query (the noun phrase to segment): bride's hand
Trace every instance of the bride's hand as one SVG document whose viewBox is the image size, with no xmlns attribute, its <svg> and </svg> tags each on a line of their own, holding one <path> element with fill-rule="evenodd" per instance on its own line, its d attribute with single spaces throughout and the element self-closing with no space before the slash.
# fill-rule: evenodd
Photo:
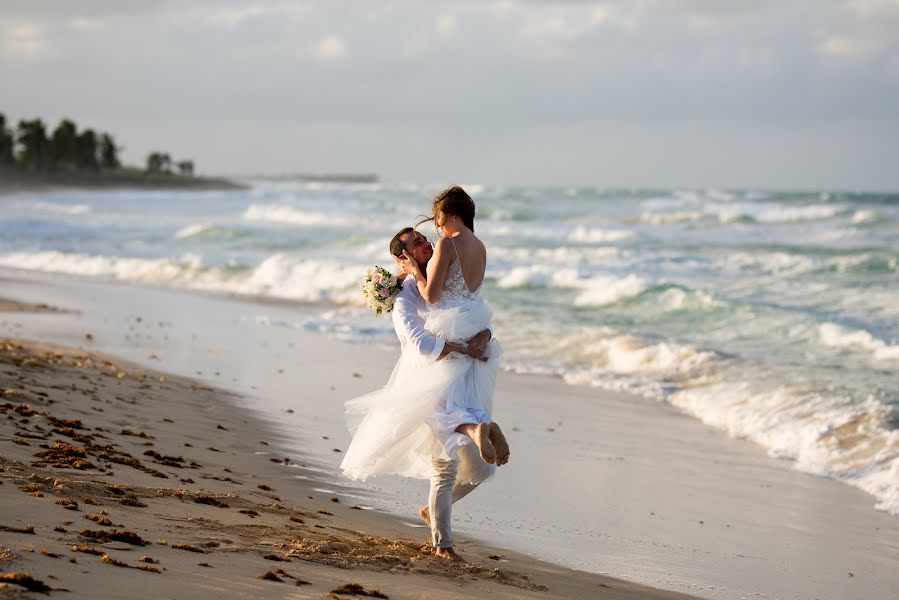
<svg viewBox="0 0 899 600">
<path fill-rule="evenodd" d="M 417 263 L 409 253 L 404 249 L 402 257 L 400 260 L 403 265 L 404 271 L 413 276 L 417 280 L 422 279 L 422 273 Z"/>
</svg>

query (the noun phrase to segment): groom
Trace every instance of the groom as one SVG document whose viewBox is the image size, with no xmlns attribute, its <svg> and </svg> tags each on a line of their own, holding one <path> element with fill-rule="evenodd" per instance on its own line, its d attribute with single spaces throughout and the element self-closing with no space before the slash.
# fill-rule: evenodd
<svg viewBox="0 0 899 600">
<path fill-rule="evenodd" d="M 432 335 L 425 330 L 421 311 L 427 306 L 417 286 L 400 259 L 405 251 L 416 261 L 422 273 L 426 273 L 426 266 L 433 253 L 433 247 L 426 237 L 408 226 L 396 234 L 390 243 L 390 251 L 396 263 L 407 275 L 402 291 L 395 298 L 393 312 L 394 327 L 404 350 L 410 343 L 424 357 L 434 361 L 441 360 L 453 352 L 465 354 L 475 359 L 486 360 L 484 355 L 492 333 L 488 330 L 482 331 L 469 340 L 466 345 L 452 343 Z M 436 557 L 455 561 L 463 561 L 453 550 L 451 527 L 452 504 L 475 489 L 479 483 L 455 483 L 460 461 L 466 461 L 466 467 L 487 470 L 492 469 L 492 465 L 485 463 L 473 444 L 460 447 L 459 457 L 453 460 L 437 459 L 432 460 L 433 469 L 430 481 L 429 503 L 418 511 L 421 517 L 431 528 Z"/>
</svg>

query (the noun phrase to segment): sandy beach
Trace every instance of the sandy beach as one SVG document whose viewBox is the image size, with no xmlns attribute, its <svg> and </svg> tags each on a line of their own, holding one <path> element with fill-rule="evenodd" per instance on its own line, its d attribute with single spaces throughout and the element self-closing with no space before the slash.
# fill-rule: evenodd
<svg viewBox="0 0 899 600">
<path fill-rule="evenodd" d="M 558 567 L 515 552 L 466 539 L 459 546 L 468 563 L 459 567 L 431 557 L 424 530 L 411 530 L 398 519 L 322 491 L 315 460 L 277 453 L 277 431 L 256 413 L 240 408 L 231 392 L 92 352 L 7 338 L 0 340 L 0 377 L 3 383 L 0 471 L 0 558 L 4 575 L 0 597 L 20 597 L 20 590 L 68 592 L 64 597 L 119 598 L 127 586 L 129 598 L 306 597 L 483 598 L 687 598 L 612 578 Z M 47 310 L 17 302 L 3 301 L 2 312 Z"/>
<path fill-rule="evenodd" d="M 428 597 L 431 589 L 480 596 L 485 589 L 501 597 L 615 597 L 615 593 L 654 597 L 645 585 L 706 598 L 888 598 L 895 595 L 899 532 L 895 517 L 873 509 L 869 496 L 838 482 L 797 473 L 746 441 L 734 440 L 668 407 L 631 396 L 564 384 L 555 378 L 502 374 L 497 391 L 497 416 L 509 431 L 514 461 L 453 511 L 462 553 L 473 565 L 460 573 L 427 557 L 427 532 L 414 514 L 427 492 L 427 482 L 389 477 L 355 485 L 339 476 L 337 466 L 349 440 L 342 414 L 343 401 L 382 385 L 395 357 L 393 348 L 346 343 L 290 324 L 318 308 L 7 271 L 3 294 L 19 303 L 44 304 L 56 311 L 6 313 L 0 320 L 0 335 L 107 354 L 118 369 L 114 375 L 54 364 L 41 369 L 68 371 L 66 383 L 39 387 L 58 402 L 48 406 L 17 379 L 3 388 L 21 389 L 34 409 L 103 429 L 99 443 L 115 443 L 147 467 L 165 473 L 169 479 L 156 478 L 144 470 L 98 462 L 155 511 L 116 505 L 117 500 L 98 493 L 110 520 L 154 543 L 148 548 L 111 554 L 133 566 L 143 552 L 161 561 L 166 578 L 183 568 L 183 585 L 260 585 L 255 579 L 271 566 L 317 584 L 316 597 L 346 582 L 377 588 L 391 597 Z M 52 502 L 75 493 L 54 494 L 52 485 L 38 489 L 46 498 L 28 499 L 20 491 L 31 472 L 24 472 L 2 487 L 5 525 L 44 532 L 51 553 L 82 542 L 79 527 L 60 525 L 69 513 Z M 26 571 L 50 584 L 63 585 L 61 562 L 52 562 L 55 572 L 36 568 L 50 562 L 29 534 L 3 533 L 3 544 L 22 558 L 4 571 Z M 30 468 L 39 444 L 73 440 L 50 433 L 46 440 L 18 436 L 32 447 L 7 442 L 3 454 Z M 390 550 L 395 571 L 382 574 L 383 564 L 353 554 L 353 548 L 379 556 L 398 539 L 406 550 Z M 146 449 L 202 465 L 197 468 L 165 468 Z M 219 542 L 202 558 L 171 547 L 172 543 L 202 544 Z M 339 550 L 322 558 L 295 544 L 307 538 Z M 260 555 L 278 551 L 296 564 L 269 565 Z M 46 467 L 38 475 L 86 477 L 85 473 Z M 228 509 L 193 502 L 199 492 L 228 504 Z M 152 576 L 96 563 L 115 576 Z M 496 567 L 509 573 L 500 584 L 490 575 Z M 198 563 L 224 566 L 238 566 L 214 573 Z M 80 410 L 66 411 L 63 402 L 82 402 Z M 120 433 L 125 428 L 154 437 L 144 438 Z M 352 572 L 331 568 L 333 558 Z M 245 509 L 260 513 L 256 518 L 238 512 Z M 288 520 L 301 512 L 302 525 Z M 171 521 L 168 517 L 211 521 Z M 402 571 L 402 584 L 390 583 Z M 34 380 L 37 370 L 22 373 Z"/>
</svg>

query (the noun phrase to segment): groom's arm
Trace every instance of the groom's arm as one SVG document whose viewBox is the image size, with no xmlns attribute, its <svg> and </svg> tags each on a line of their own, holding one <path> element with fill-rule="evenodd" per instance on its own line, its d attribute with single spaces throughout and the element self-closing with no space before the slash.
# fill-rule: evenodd
<svg viewBox="0 0 899 600">
<path fill-rule="evenodd" d="M 393 315 L 394 325 L 398 336 L 408 340 L 420 355 L 432 361 L 438 360 L 447 354 L 446 341 L 427 332 L 424 326 L 424 321 L 419 312 L 418 307 L 407 298 L 401 296 L 397 298 L 394 304 Z"/>
</svg>

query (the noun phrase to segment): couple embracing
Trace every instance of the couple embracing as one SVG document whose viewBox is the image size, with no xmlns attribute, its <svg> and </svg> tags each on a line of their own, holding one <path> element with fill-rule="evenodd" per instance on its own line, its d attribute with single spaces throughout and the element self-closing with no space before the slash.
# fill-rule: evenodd
<svg viewBox="0 0 899 600">
<path fill-rule="evenodd" d="M 486 267 L 486 247 L 474 234 L 475 203 L 461 187 L 453 186 L 435 196 L 431 219 L 443 234 L 434 246 L 411 226 L 402 230 L 390 241 L 390 254 L 406 276 L 393 302 L 393 321 L 403 351 L 385 388 L 346 402 L 347 418 L 353 438 L 340 467 L 348 477 L 363 480 L 373 475 L 394 474 L 431 480 L 428 503 L 418 513 L 430 527 L 436 556 L 451 560 L 461 560 L 453 550 L 451 523 L 452 504 L 472 491 L 509 460 L 510 450 L 500 427 L 491 418 L 495 383 L 501 350 L 490 328 L 491 311 L 479 294 Z"/>
</svg>

